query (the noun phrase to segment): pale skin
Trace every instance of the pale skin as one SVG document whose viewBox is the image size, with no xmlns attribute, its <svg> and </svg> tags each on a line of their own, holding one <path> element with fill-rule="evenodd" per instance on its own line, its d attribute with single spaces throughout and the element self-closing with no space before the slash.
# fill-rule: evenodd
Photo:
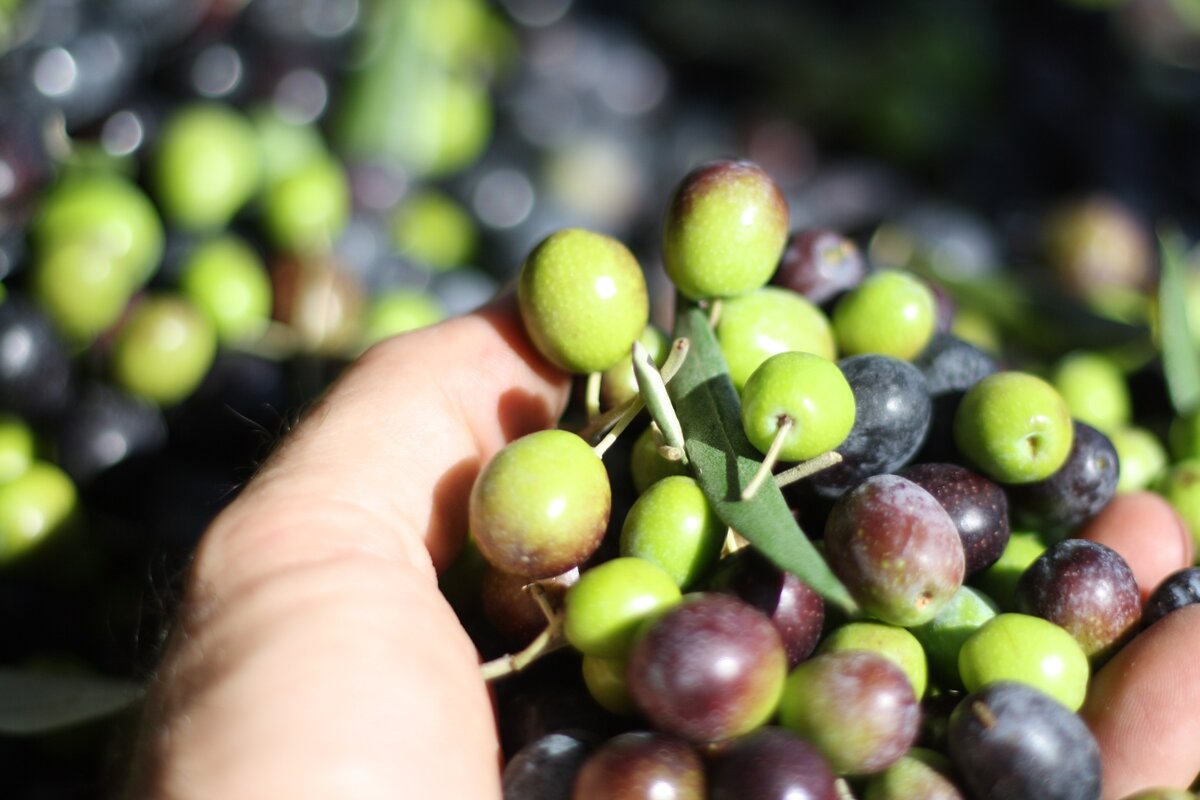
<svg viewBox="0 0 1200 800">
<path fill-rule="evenodd" d="M 480 466 L 512 438 L 555 424 L 567 400 L 570 379 L 540 358 L 526 339 L 510 301 L 499 301 L 488 309 L 377 345 L 343 375 L 238 498 L 211 526 L 196 553 L 181 613 L 147 703 L 129 797 L 170 800 L 263 798 L 367 800 L 401 797 L 500 798 L 500 754 L 490 696 L 480 676 L 478 655 L 437 588 L 436 574 L 452 560 L 465 538 L 467 495 Z M 1105 752 L 1105 800 L 1113 800 L 1147 785 L 1188 786 L 1200 768 L 1200 688 L 1189 677 L 1200 654 L 1200 608 L 1183 611 L 1139 639 L 1104 670 L 1084 711 Z"/>
</svg>

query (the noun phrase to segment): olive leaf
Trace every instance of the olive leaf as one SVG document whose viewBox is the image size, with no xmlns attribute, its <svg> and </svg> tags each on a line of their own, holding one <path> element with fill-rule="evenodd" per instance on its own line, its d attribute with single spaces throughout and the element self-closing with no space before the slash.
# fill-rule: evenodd
<svg viewBox="0 0 1200 800">
<path fill-rule="evenodd" d="M 1195 410 L 1200 403 L 1200 355 L 1197 351 L 1188 319 L 1185 278 L 1186 264 L 1184 245 L 1180 233 L 1173 231 L 1162 231 L 1160 235 L 1161 276 L 1158 293 L 1162 359 L 1163 368 L 1171 403 L 1176 413 L 1183 415 Z"/>
<path fill-rule="evenodd" d="M 1005 341 L 1015 341 L 1032 351 L 1055 357 L 1069 350 L 1079 348 L 1109 348 L 1129 346 L 1145 340 L 1146 332 L 1143 326 L 1126 323 L 1094 312 L 1043 277 L 1027 276 L 1019 280 L 1011 275 L 1003 275 L 982 280 L 956 280 L 940 277 L 936 281 L 960 307 L 974 309 L 983 313 L 1003 332 Z"/>
<path fill-rule="evenodd" d="M 71 727 L 112 715 L 124 710 L 140 700 L 144 693 L 144 686 L 134 682 L 88 674 L 58 674 L 6 668 L 0 668 L 0 735 L 35 735 Z"/>
<path fill-rule="evenodd" d="M 692 473 L 718 516 L 779 567 L 800 577 L 826 600 L 851 615 L 856 611 L 855 603 L 795 521 L 779 488 L 770 480 L 750 499 L 741 501 L 742 487 L 752 479 L 761 462 L 761 456 L 748 441 L 741 424 L 739 398 L 729 377 L 726 362 L 713 335 L 705 312 L 693 306 L 680 304 L 673 336 L 689 339 L 692 351 L 668 386 L 668 393 L 681 422 Z"/>
<path fill-rule="evenodd" d="M 687 463 L 682 430 L 679 420 L 671 404 L 664 377 L 657 369 L 645 347 L 636 340 L 633 344 L 633 368 L 640 393 L 667 446 L 681 451 L 683 464 Z"/>
</svg>

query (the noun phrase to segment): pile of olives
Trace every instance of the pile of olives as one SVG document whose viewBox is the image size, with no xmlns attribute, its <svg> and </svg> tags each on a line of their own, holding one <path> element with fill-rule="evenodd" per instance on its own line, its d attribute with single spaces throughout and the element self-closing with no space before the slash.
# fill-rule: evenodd
<svg viewBox="0 0 1200 800">
<path fill-rule="evenodd" d="M 469 548 L 442 583 L 485 655 L 484 676 L 495 683 L 506 762 L 505 798 L 1045 798 L 1101 798 L 1101 751 L 1079 712 L 1095 670 L 1158 618 L 1200 599 L 1196 568 L 1170 574 L 1132 567 L 1111 543 L 1107 518 L 1136 503 L 1192 553 L 1185 526 L 1163 498 L 1141 491 L 1148 479 L 1120 486 L 1122 458 L 1107 431 L 1129 424 L 1124 383 L 1110 394 L 1127 408 L 1097 415 L 1084 355 L 1063 362 L 1051 376 L 1000 366 L 990 354 L 950 332 L 953 317 L 933 283 L 906 270 L 870 268 L 851 240 L 830 231 L 788 231 L 787 202 L 767 173 L 747 161 L 722 160 L 696 168 L 678 186 L 666 214 L 663 263 L 678 293 L 677 319 L 700 310 L 708 326 L 690 347 L 650 324 L 644 272 L 624 244 L 583 228 L 560 230 L 534 248 L 521 268 L 516 297 L 528 335 L 547 361 L 581 376 L 582 427 L 540 431 L 515 440 L 483 467 L 469 499 Z M 792 513 L 788 536 L 814 540 L 806 575 L 830 571 L 834 579 L 806 582 L 761 546 L 773 533 L 727 524 L 730 509 L 782 492 Z M 670 390 L 673 375 L 713 353 L 720 363 L 710 392 L 739 430 L 727 431 L 730 453 L 714 456 L 695 443 L 714 419 L 683 412 L 697 407 Z M 741 440 L 758 451 L 759 471 L 749 483 L 735 470 L 714 477 Z M 612 437 L 631 423 L 641 428 L 631 446 L 612 448 Z M 1138 798 L 1190 797 L 1181 788 L 1137 794 Z M 482 572 L 477 585 L 461 586 L 473 563 Z M 709 335 L 717 350 L 704 354 L 699 339 Z"/>
</svg>

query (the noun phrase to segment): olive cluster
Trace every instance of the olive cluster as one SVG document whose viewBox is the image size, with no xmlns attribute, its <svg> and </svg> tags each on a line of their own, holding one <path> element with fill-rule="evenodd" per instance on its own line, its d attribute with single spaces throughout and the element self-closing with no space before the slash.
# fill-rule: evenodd
<svg viewBox="0 0 1200 800">
<path fill-rule="evenodd" d="M 511 757 L 504 775 L 506 798 L 649 798 L 665 784 L 679 797 L 1100 798 L 1101 751 L 1081 715 L 1093 671 L 1161 615 L 1196 600 L 1194 569 L 1171 575 L 1126 563 L 1107 521 L 1123 502 L 1149 502 L 1144 492 L 1117 496 L 1121 463 L 1110 437 L 1080 419 L 1063 381 L 1000 366 L 988 353 L 949 332 L 954 310 L 937 286 L 909 271 L 870 268 L 852 241 L 831 231 L 788 231 L 787 203 L 770 177 L 752 162 L 719 160 L 685 176 L 667 209 L 663 263 L 680 297 L 676 317 L 703 310 L 720 364 L 711 394 L 741 425 L 717 459 L 695 443 L 715 419 L 678 412 L 668 385 L 691 358 L 710 358 L 651 325 L 644 273 L 629 249 L 609 236 L 581 229 L 560 230 L 535 247 L 522 266 L 516 296 L 532 343 L 551 363 L 586 377 L 583 430 L 549 429 L 517 439 L 483 467 L 469 499 L 470 558 L 483 555 L 482 611 L 512 652 L 483 664 L 484 677 L 499 681 L 501 725 Z M 798 523 L 788 535 L 818 539 L 815 557 L 837 580 L 808 584 L 757 546 L 773 534 L 727 523 L 728 509 L 782 491 Z M 748 482 L 712 474 L 741 436 L 762 454 L 758 475 Z M 605 459 L 614 437 L 645 416 L 651 417 L 621 463 Z M 1191 542 L 1164 500 L 1158 502 L 1167 534 Z M 563 700 L 569 685 L 582 686 L 587 699 Z M 633 504 L 613 516 L 630 490 Z"/>
</svg>

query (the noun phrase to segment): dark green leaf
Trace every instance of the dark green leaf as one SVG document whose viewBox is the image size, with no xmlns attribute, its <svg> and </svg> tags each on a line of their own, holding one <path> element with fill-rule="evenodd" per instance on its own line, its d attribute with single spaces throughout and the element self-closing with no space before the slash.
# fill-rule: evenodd
<svg viewBox="0 0 1200 800">
<path fill-rule="evenodd" d="M 1147 332 L 1143 326 L 1130 324 L 1098 314 L 1064 293 L 1050 281 L 1027 276 L 1020 281 L 1009 275 L 982 280 L 964 281 L 937 280 L 940 285 L 960 307 L 973 309 L 987 316 L 1000 328 L 1006 341 L 1015 342 L 1032 351 L 1054 357 L 1075 348 L 1108 348 L 1126 346 L 1146 339 Z"/>
<path fill-rule="evenodd" d="M 0 734 L 15 735 L 34 735 L 66 728 L 114 714 L 127 708 L 142 698 L 144 688 L 133 682 L 85 674 L 59 674 L 0 668 Z"/>
<path fill-rule="evenodd" d="M 1200 405 L 1200 361 L 1188 320 L 1185 278 L 1186 267 L 1184 247 L 1179 233 L 1165 233 L 1160 234 L 1161 274 L 1159 289 L 1159 311 L 1163 368 L 1172 405 L 1178 414 L 1189 414 Z"/>
<path fill-rule="evenodd" d="M 690 339 L 690 353 L 667 389 L 683 426 L 686 450 L 691 462 L 692 473 L 720 518 L 781 568 L 796 574 L 828 601 L 851 614 L 855 608 L 852 598 L 796 523 L 779 489 L 770 480 L 749 500 L 740 500 L 741 488 L 752 479 L 762 458 L 746 438 L 741 423 L 739 398 L 728 375 L 727 366 L 703 311 L 681 304 L 674 335 Z"/>
</svg>

